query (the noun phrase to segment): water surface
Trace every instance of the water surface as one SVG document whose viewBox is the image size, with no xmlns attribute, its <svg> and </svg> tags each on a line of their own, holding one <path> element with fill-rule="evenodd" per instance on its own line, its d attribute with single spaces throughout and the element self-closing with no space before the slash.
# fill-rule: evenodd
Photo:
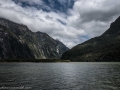
<svg viewBox="0 0 120 90">
<path fill-rule="evenodd" d="M 74 63 L 70 62 L 71 63 L 0 63 L 0 87 L 18 87 L 16 86 L 32 87 L 28 90 L 120 90 L 120 63 L 116 62 L 106 63 L 99 63 L 79 62 Z M 26 88 L 22 89 L 24 90 Z M 11 90 L 13 90 L 12 88 Z"/>
</svg>

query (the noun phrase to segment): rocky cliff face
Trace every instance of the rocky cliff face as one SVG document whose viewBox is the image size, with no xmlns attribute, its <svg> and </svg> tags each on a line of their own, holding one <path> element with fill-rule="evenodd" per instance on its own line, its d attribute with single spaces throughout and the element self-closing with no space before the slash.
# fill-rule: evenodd
<svg viewBox="0 0 120 90">
<path fill-rule="evenodd" d="M 23 59 L 27 58 L 30 59 L 31 58 L 35 58 L 29 47 L 24 43 L 22 43 L 18 40 L 17 36 L 8 29 L 5 27 L 1 25 L 0 26 L 0 59 L 4 59 L 2 58 L 6 59 L 10 58 L 11 59 L 15 58 L 13 59 L 18 58 L 25 58 Z"/>
<path fill-rule="evenodd" d="M 74 47 L 63 54 L 62 59 L 69 59 L 73 61 L 120 61 L 120 17 L 114 22 L 113 22 L 108 30 L 100 36 L 98 37 L 93 38 L 85 42 Z"/>
<path fill-rule="evenodd" d="M 69 49 L 64 45 L 64 44 L 57 40 L 55 40 L 45 33 L 39 32 L 33 32 L 30 30 L 29 30 L 27 26 L 18 24 L 2 18 L 0 18 L 0 58 L 28 58 L 45 59 L 53 59 L 60 58 L 63 53 Z"/>
</svg>

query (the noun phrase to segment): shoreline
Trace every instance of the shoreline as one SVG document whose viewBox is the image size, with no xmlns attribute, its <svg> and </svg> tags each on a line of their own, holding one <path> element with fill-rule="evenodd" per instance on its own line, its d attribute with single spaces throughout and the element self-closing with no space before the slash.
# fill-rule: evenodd
<svg viewBox="0 0 120 90">
<path fill-rule="evenodd" d="M 75 61 L 67 60 L 53 59 L 0 59 L 0 63 L 12 63 L 13 62 L 20 63 L 24 62 L 22 63 L 26 62 L 35 63 L 53 63 L 66 62 L 92 62 L 90 63 L 95 62 L 105 62 L 103 63 L 108 62 L 120 62 L 118 61 Z"/>
<path fill-rule="evenodd" d="M 0 63 L 3 62 L 9 62 L 7 63 L 16 62 L 35 62 L 38 63 L 36 62 L 41 63 L 39 62 L 43 63 L 56 62 L 72 62 L 70 60 L 66 60 L 54 59 L 0 59 Z"/>
</svg>

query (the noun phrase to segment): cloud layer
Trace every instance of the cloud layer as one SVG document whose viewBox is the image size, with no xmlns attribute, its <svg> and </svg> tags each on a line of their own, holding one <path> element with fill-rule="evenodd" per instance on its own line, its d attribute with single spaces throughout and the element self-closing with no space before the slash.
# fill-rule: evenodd
<svg viewBox="0 0 120 90">
<path fill-rule="evenodd" d="M 14 21 L 14 22 L 24 24 L 28 26 L 31 30 L 35 32 L 38 31 L 45 32 L 55 39 L 59 39 L 61 41 L 70 48 L 77 44 L 81 43 L 86 40 L 93 37 L 101 35 L 103 32 L 109 28 L 111 22 L 113 22 L 120 14 L 120 8 L 119 10 L 120 3 L 119 1 L 109 0 L 109 3 L 108 0 L 57 0 L 57 2 L 54 1 L 56 0 L 45 0 L 50 2 L 44 2 L 44 0 L 0 0 L 0 17 L 1 17 Z M 55 7 L 57 6 L 58 4 L 60 8 Z"/>
</svg>

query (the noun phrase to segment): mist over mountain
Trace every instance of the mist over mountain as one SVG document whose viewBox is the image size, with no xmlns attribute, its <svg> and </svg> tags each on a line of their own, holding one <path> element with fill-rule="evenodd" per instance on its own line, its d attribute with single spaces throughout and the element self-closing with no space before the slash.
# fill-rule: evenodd
<svg viewBox="0 0 120 90">
<path fill-rule="evenodd" d="M 63 54 L 62 59 L 68 59 L 72 61 L 120 61 L 120 17 L 119 17 L 114 21 L 116 22 L 113 22 L 108 30 L 104 32 L 101 36 L 93 38 L 85 42 L 74 47 Z"/>
<path fill-rule="evenodd" d="M 32 32 L 27 26 L 20 24 L 15 23 L 10 21 L 3 18 L 0 18 L 0 58 L 7 59 L 11 59 L 16 58 L 20 59 L 24 58 L 29 59 L 35 58 L 36 59 L 55 59 L 60 58 L 63 53 L 69 49 L 63 44 L 63 43 L 58 40 L 55 40 L 52 38 L 47 34 L 39 31 L 37 32 Z"/>
</svg>

